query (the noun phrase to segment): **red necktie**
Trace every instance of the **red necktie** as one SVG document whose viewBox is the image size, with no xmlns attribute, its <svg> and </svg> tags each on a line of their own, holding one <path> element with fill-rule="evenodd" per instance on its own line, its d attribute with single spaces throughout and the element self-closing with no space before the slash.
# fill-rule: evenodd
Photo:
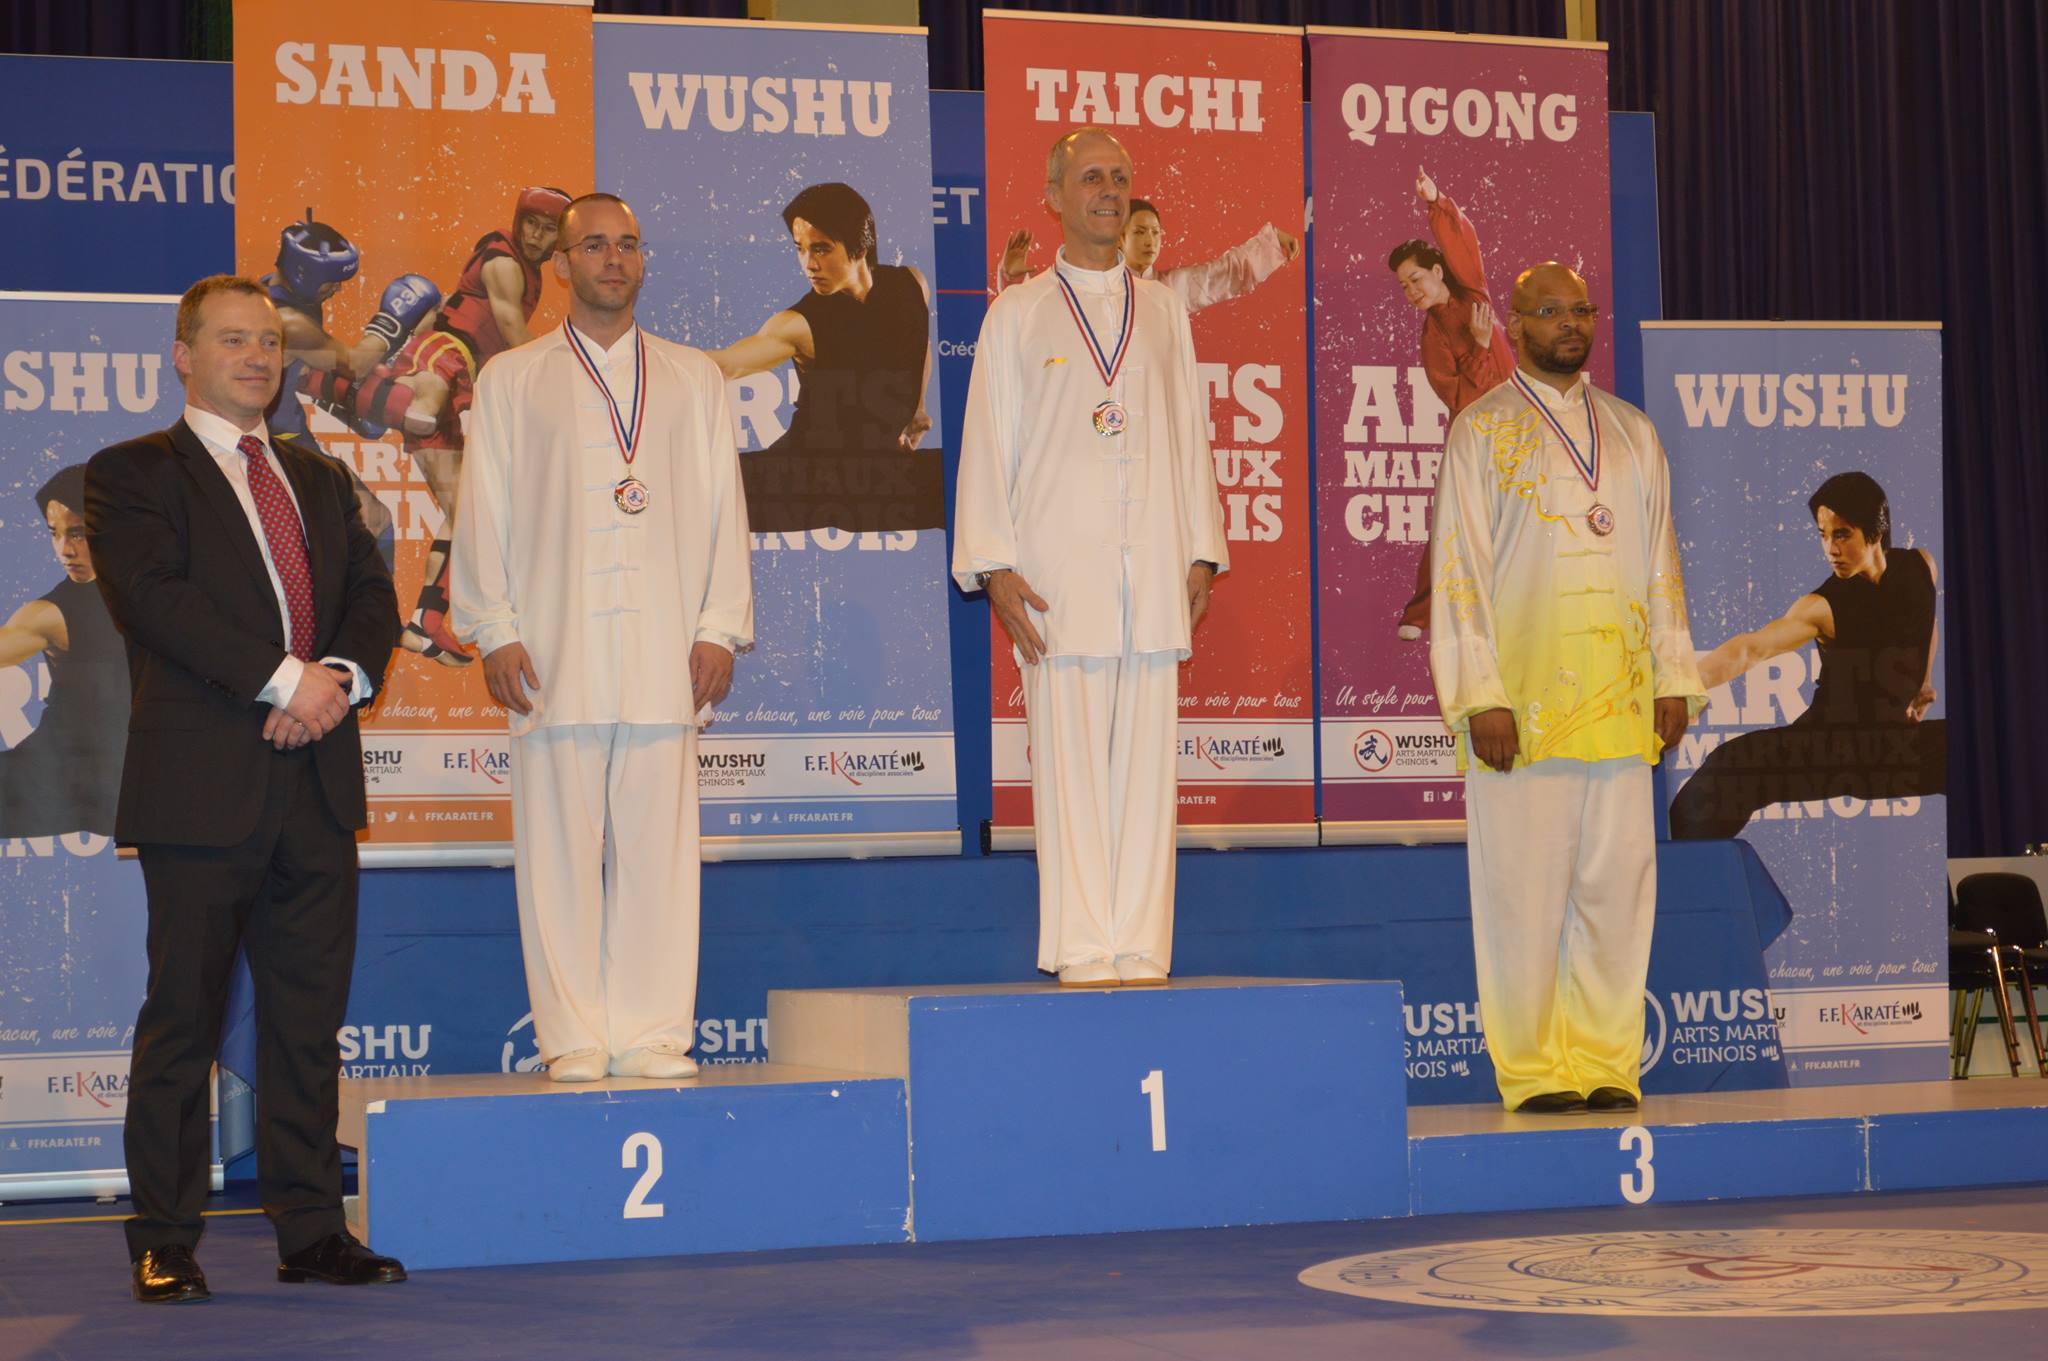
<svg viewBox="0 0 2048 1361">
<path fill-rule="evenodd" d="M 315 625 L 313 601 L 302 526 L 289 494 L 268 462 L 261 440 L 247 434 L 238 441 L 238 450 L 245 458 L 248 484 L 261 522 L 270 557 L 282 585 L 290 622 L 290 653 L 303 660 L 313 660 Z"/>
</svg>

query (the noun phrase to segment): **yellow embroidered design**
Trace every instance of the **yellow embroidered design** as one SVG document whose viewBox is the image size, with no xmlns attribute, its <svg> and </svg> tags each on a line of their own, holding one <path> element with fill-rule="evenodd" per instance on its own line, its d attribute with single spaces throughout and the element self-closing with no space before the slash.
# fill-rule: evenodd
<svg viewBox="0 0 2048 1361">
<path fill-rule="evenodd" d="M 1437 575 L 1434 591 L 1451 605 L 1459 622 L 1469 622 L 1474 614 L 1479 595 L 1476 580 L 1469 572 L 1459 541 L 1461 532 L 1455 528 L 1447 528 L 1442 535 L 1443 564 Z"/>
<path fill-rule="evenodd" d="M 1647 608 L 1639 601 L 1628 601 L 1621 626 L 1601 625 L 1590 630 L 1597 639 L 1616 648 L 1617 658 L 1609 679 L 1586 694 L 1578 673 L 1561 668 L 1537 700 L 1530 702 L 1523 725 L 1526 759 L 1532 762 L 1557 754 L 1572 737 L 1599 723 L 1626 714 L 1641 717 L 1641 693 L 1650 683 L 1649 629 Z"/>
<path fill-rule="evenodd" d="M 1651 597 L 1665 602 L 1671 613 L 1671 626 L 1677 629 L 1689 630 L 1689 623 L 1682 566 L 1675 536 L 1669 547 L 1664 564 L 1654 573 L 1650 588 Z"/>
<path fill-rule="evenodd" d="M 1576 529 L 1569 518 L 1551 513 L 1543 506 L 1539 490 L 1549 479 L 1535 466 L 1544 444 L 1540 417 L 1533 411 L 1525 409 L 1519 416 L 1510 417 L 1474 412 L 1470 418 L 1473 431 L 1486 445 L 1500 493 L 1518 496 L 1530 501 L 1535 515 L 1542 521 L 1563 524 L 1567 532 L 1576 535 Z"/>
</svg>

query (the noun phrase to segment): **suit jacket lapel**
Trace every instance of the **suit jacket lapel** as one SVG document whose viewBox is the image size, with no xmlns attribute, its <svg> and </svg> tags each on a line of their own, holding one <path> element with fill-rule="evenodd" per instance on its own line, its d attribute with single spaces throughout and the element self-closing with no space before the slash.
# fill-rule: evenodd
<svg viewBox="0 0 2048 1361">
<path fill-rule="evenodd" d="M 247 516 L 235 491 L 204 444 L 181 418 L 170 430 L 173 448 L 184 458 L 187 471 L 218 518 L 228 539 L 237 548 L 252 581 L 266 599 L 274 598 L 269 586 L 269 572 Z M 273 615 L 278 642 L 283 642 L 283 621 Z"/>
</svg>

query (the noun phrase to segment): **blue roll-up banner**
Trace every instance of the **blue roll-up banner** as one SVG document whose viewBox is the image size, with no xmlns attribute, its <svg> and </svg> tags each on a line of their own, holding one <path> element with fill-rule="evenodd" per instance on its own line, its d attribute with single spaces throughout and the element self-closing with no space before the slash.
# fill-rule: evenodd
<svg viewBox="0 0 2048 1361">
<path fill-rule="evenodd" d="M 82 530 L 83 465 L 100 447 L 173 423 L 184 402 L 169 356 L 176 297 L 0 292 L 0 641 L 0 1197 L 126 1194 L 122 1134 L 134 1024 L 146 981 L 144 892 L 139 867 L 116 858 L 112 824 L 126 739 L 129 681 L 125 651 L 97 589 Z"/>
<path fill-rule="evenodd" d="M 733 692 L 701 744 L 704 833 L 740 843 L 707 844 L 707 854 L 952 854 L 958 849 L 938 388 L 933 341 L 932 179 L 925 40 L 922 30 L 685 21 L 600 20 L 595 29 L 597 181 L 637 209 L 650 258 L 639 315 L 654 333 L 710 351 L 728 373 L 753 533 L 757 647 L 739 660 Z"/>
<path fill-rule="evenodd" d="M 0 59 L 0 237 L 0 289 L 179 293 L 194 279 L 231 268 L 234 253 L 231 66 L 226 63 L 3 55 Z"/>
<path fill-rule="evenodd" d="M 990 258 L 987 251 L 984 101 L 981 91 L 933 91 L 931 97 L 933 179 L 932 210 L 937 266 L 937 351 L 948 496 L 950 505 L 976 343 L 989 302 Z M 990 711 L 990 636 L 984 599 L 948 592 L 955 705 L 959 712 L 979 715 Z M 957 758 L 961 827 L 978 828 L 992 817 L 991 734 L 987 726 L 976 722 L 958 733 Z"/>
<path fill-rule="evenodd" d="M 1794 1086 L 1942 1078 L 1947 1047 L 1945 922 L 1946 776 L 1941 634 L 1942 464 L 1940 331 L 1933 325 L 1666 323 L 1645 325 L 1646 402 L 1668 449 L 1695 644 L 1711 697 L 1671 764 L 1670 834 L 1680 839 L 1740 836 L 1755 847 L 1792 906 L 1793 922 L 1768 953 L 1773 1005 Z"/>
</svg>

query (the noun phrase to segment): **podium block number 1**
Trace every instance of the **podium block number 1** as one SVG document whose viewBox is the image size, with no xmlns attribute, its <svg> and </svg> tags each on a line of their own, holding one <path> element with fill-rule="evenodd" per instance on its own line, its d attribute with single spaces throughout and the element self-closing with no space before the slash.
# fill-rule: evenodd
<svg viewBox="0 0 2048 1361">
<path fill-rule="evenodd" d="M 663 1150 L 659 1140 L 653 1133 L 640 1132 L 629 1135 L 622 1148 L 620 1165 L 630 1171 L 639 1165 L 642 1151 L 646 1153 L 646 1169 L 633 1187 L 624 1204 L 622 1219 L 660 1218 L 664 1217 L 664 1205 L 659 1202 L 649 1202 L 646 1198 L 659 1180 L 663 1171 Z"/>
<path fill-rule="evenodd" d="M 1163 1070 L 1153 1068 L 1140 1085 L 1140 1090 L 1149 1097 L 1152 1152 L 1164 1152 L 1167 1147 Z"/>
</svg>

